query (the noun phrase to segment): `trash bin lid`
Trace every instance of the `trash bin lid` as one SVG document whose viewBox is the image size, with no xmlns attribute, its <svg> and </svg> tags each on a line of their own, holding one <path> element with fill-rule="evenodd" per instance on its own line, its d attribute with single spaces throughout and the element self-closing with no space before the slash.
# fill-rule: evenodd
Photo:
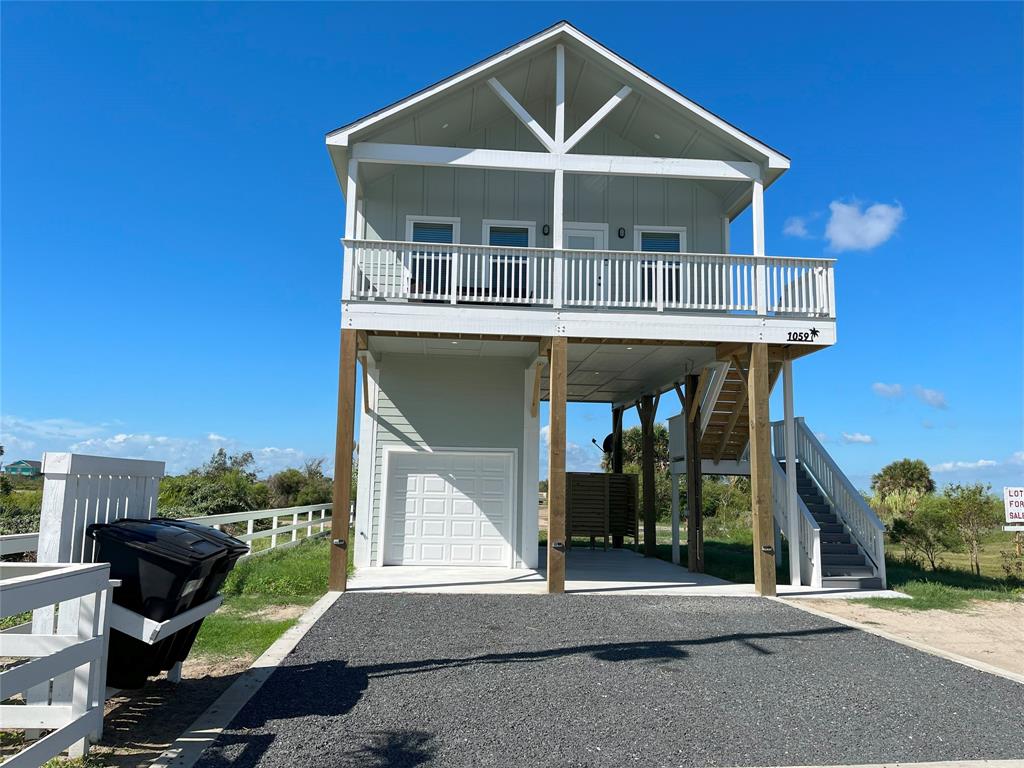
<svg viewBox="0 0 1024 768">
<path fill-rule="evenodd" d="M 250 547 L 244 542 L 220 530 L 193 521 L 168 518 L 152 518 L 149 522 L 156 525 L 162 525 L 186 530 L 224 547 L 230 552 L 237 554 L 247 554 Z"/>
<path fill-rule="evenodd" d="M 183 528 L 166 526 L 148 520 L 126 518 L 107 524 L 93 524 L 87 530 L 87 534 L 95 540 L 116 540 L 135 549 L 143 550 L 185 563 L 196 563 L 225 555 L 227 550 L 224 546 Z"/>
</svg>

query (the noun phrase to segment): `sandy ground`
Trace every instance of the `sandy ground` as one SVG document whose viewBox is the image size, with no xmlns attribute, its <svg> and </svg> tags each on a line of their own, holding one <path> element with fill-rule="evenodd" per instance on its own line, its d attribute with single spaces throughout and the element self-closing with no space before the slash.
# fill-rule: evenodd
<svg viewBox="0 0 1024 768">
<path fill-rule="evenodd" d="M 252 656 L 234 659 L 211 659 L 185 660 L 181 684 L 173 685 L 162 678 L 150 681 L 144 688 L 134 691 L 124 691 L 106 702 L 104 732 L 101 742 L 92 748 L 92 753 L 102 757 L 111 765 L 120 768 L 140 768 L 146 766 L 169 746 L 253 661 Z"/>
<path fill-rule="evenodd" d="M 1019 674 L 1024 674 L 1024 602 L 974 602 L 969 610 L 955 612 L 940 610 L 922 611 L 883 609 L 841 600 L 814 600 L 814 608 L 876 627 L 889 633 L 989 664 Z"/>
</svg>

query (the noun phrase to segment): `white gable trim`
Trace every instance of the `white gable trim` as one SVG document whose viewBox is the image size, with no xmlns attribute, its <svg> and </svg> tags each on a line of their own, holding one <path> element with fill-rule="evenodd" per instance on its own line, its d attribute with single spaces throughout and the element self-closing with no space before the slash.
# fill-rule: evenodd
<svg viewBox="0 0 1024 768">
<path fill-rule="evenodd" d="M 504 65 L 510 60 L 561 35 L 566 35 L 676 104 L 765 158 L 768 168 L 784 170 L 791 166 L 788 158 L 687 98 L 575 28 L 567 22 L 561 22 L 453 76 L 362 119 L 329 133 L 326 140 L 328 145 L 348 147 L 350 136 L 407 109 L 411 108 L 437 95 Z"/>
</svg>

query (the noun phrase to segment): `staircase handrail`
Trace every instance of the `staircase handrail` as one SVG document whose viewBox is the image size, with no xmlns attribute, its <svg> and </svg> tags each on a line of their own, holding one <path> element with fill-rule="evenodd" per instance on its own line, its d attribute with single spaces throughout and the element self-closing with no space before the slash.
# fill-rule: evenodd
<svg viewBox="0 0 1024 768">
<path fill-rule="evenodd" d="M 838 466 L 814 434 L 807 426 L 803 417 L 796 417 L 796 459 L 804 466 L 820 488 L 842 522 L 846 525 L 872 565 L 884 588 L 886 584 L 885 563 L 885 525 Z"/>
<path fill-rule="evenodd" d="M 798 549 L 800 553 L 801 582 L 818 589 L 822 588 L 823 568 L 820 533 L 820 527 L 802 499 L 797 496 L 797 502 L 799 513 L 799 541 L 797 547 L 790 545 L 790 557 L 793 557 Z M 784 533 L 789 530 L 787 521 L 788 507 L 786 502 L 788 492 L 785 473 L 777 461 L 773 461 L 774 478 L 772 486 L 773 492 L 773 508 L 777 524 Z"/>
</svg>

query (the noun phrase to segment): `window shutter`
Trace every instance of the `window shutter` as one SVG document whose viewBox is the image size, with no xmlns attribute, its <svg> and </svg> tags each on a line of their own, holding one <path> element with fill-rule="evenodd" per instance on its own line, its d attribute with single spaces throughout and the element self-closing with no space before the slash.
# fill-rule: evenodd
<svg viewBox="0 0 1024 768">
<path fill-rule="evenodd" d="M 453 225 L 449 223 L 419 222 L 413 222 L 413 241 L 420 243 L 436 243 L 449 244 L 453 243 Z"/>
<path fill-rule="evenodd" d="M 527 228 L 521 227 L 491 226 L 489 229 L 489 245 L 504 247 L 529 247 L 529 233 Z"/>
<path fill-rule="evenodd" d="M 680 233 L 674 232 L 653 232 L 643 231 L 641 234 L 641 251 L 648 252 L 678 253 L 681 251 L 680 244 Z"/>
</svg>

